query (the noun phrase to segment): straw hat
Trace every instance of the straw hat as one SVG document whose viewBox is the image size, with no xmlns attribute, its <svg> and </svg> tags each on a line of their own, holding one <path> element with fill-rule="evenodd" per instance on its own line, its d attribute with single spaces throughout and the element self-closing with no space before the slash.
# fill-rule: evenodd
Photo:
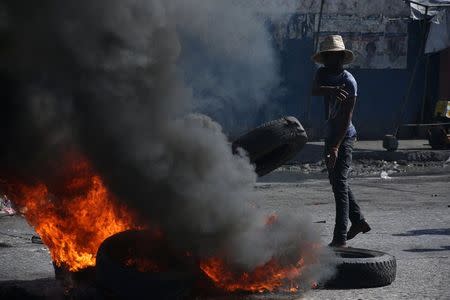
<svg viewBox="0 0 450 300">
<path fill-rule="evenodd" d="M 341 35 L 328 35 L 320 44 L 320 51 L 313 56 L 312 57 L 312 58 L 316 63 L 323 64 L 323 60 L 322 53 L 327 52 L 343 52 L 345 53 L 344 64 L 350 64 L 354 59 L 354 55 L 352 51 L 346 49 Z"/>
</svg>

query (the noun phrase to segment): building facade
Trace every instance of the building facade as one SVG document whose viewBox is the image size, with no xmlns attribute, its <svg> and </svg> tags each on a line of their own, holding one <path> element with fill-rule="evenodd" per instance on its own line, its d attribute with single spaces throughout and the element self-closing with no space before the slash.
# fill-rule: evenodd
<svg viewBox="0 0 450 300">
<path fill-rule="evenodd" d="M 426 57 L 420 53 L 426 27 L 426 22 L 410 20 L 410 7 L 401 0 L 388 1 L 354 0 L 324 0 L 309 1 L 279 0 L 266 1 L 262 0 L 244 0 L 260 2 L 261 12 L 270 15 L 276 6 L 277 14 L 270 17 L 269 27 L 280 63 L 281 83 L 283 93 L 271 99 L 271 103 L 261 109 L 260 123 L 277 116 L 292 115 L 298 118 L 307 128 L 309 135 L 314 139 L 320 139 L 324 125 L 323 103 L 320 98 L 310 96 L 311 85 L 315 71 L 318 67 L 310 60 L 316 46 L 327 34 L 342 34 L 347 47 L 355 52 L 356 60 L 348 68 L 358 81 L 358 100 L 354 117 L 354 122 L 361 139 L 378 139 L 393 132 L 397 123 L 412 123 L 431 121 L 434 104 L 439 98 L 439 80 L 439 73 L 448 79 L 448 67 L 440 65 L 439 54 L 430 54 Z M 418 133 L 414 129 L 402 128 L 399 137 L 410 137 Z M 274 106 L 274 101 L 278 109 L 274 115 L 269 112 Z M 406 97 L 408 97 L 403 115 L 401 109 Z M 415 66 L 417 69 L 411 82 Z"/>
</svg>

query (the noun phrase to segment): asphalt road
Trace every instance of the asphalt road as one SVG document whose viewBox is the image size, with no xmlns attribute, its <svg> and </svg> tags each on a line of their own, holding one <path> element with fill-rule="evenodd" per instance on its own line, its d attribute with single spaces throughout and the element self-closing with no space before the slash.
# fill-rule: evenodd
<svg viewBox="0 0 450 300">
<path fill-rule="evenodd" d="M 430 176 L 403 176 L 390 179 L 372 178 L 357 178 L 352 180 L 353 189 L 372 228 L 370 233 L 359 236 L 349 243 L 351 247 L 366 248 L 388 252 L 397 258 L 397 278 L 393 284 L 387 287 L 367 289 L 333 290 L 313 290 L 303 295 L 293 295 L 289 296 L 271 295 L 255 297 L 266 299 L 450 299 L 450 173 Z M 0 297 L 2 287 L 14 285 L 20 288 L 25 287 L 33 293 L 44 295 L 51 295 L 59 292 L 53 279 L 54 274 L 48 251 L 44 245 L 31 243 L 31 238 L 34 232 L 20 216 L 8 217 L 2 216 L 0 220 Z M 334 203 L 328 182 L 323 179 L 311 179 L 287 182 L 281 182 L 278 177 L 278 182 L 268 182 L 258 183 L 256 188 L 264 195 L 256 205 L 268 212 L 286 210 L 304 212 L 310 215 L 313 221 L 324 221 L 327 223 L 317 223 L 323 242 L 328 243 L 331 238 L 332 227 L 334 218 Z"/>
<path fill-rule="evenodd" d="M 390 253 L 397 258 L 397 277 L 392 285 L 380 288 L 351 290 L 313 290 L 300 299 L 450 299 L 450 174 L 434 176 L 395 177 L 389 180 L 378 178 L 358 178 L 352 180 L 353 190 L 372 229 L 369 233 L 359 235 L 348 244 L 352 247 L 373 249 Z M 326 224 L 318 224 L 325 244 L 331 240 L 334 216 L 334 203 L 331 190 L 326 180 L 307 180 L 299 183 L 260 183 L 258 188 L 264 190 L 265 199 L 261 201 L 261 207 L 270 211 L 274 211 L 287 208 L 293 211 L 303 209 L 311 215 L 314 221 L 326 221 Z"/>
</svg>

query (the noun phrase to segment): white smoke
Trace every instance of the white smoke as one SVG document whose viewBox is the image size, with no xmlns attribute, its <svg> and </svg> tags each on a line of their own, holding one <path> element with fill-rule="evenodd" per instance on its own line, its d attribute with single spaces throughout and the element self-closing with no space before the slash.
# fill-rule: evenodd
<svg viewBox="0 0 450 300">
<path fill-rule="evenodd" d="M 271 114 L 276 116 L 279 112 L 278 105 L 271 103 L 270 96 L 277 91 L 280 81 L 278 74 L 278 60 L 271 45 L 271 37 L 265 25 L 270 19 L 269 15 L 260 13 L 262 3 L 249 4 L 244 1 L 225 1 L 217 0 L 209 1 L 195 0 L 189 1 L 175 0 L 173 7 L 174 19 L 177 23 L 183 45 L 181 55 L 180 65 L 185 75 L 185 79 L 194 90 L 195 96 L 194 109 L 210 114 L 225 127 L 228 131 L 235 132 L 242 128 L 250 128 L 258 119 L 261 108 L 268 105 L 272 108 Z M 274 9 L 271 15 L 278 15 Z"/>
</svg>

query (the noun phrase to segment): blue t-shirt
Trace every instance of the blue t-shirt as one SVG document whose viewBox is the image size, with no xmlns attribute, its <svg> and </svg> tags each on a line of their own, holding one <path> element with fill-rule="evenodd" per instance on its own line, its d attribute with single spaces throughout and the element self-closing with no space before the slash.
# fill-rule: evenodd
<svg viewBox="0 0 450 300">
<path fill-rule="evenodd" d="M 344 89 L 349 93 L 349 97 L 357 97 L 357 83 L 355 79 L 351 73 L 346 70 L 337 75 L 330 73 L 326 67 L 322 67 L 317 70 L 316 81 L 318 85 L 325 86 L 340 86 L 344 85 Z M 327 112 L 326 135 L 327 138 L 334 137 L 337 133 L 337 126 L 336 117 L 339 113 L 341 109 L 342 105 L 340 101 L 331 96 L 325 96 L 325 101 Z M 357 132 L 351 120 L 345 137 L 356 137 Z"/>
</svg>

